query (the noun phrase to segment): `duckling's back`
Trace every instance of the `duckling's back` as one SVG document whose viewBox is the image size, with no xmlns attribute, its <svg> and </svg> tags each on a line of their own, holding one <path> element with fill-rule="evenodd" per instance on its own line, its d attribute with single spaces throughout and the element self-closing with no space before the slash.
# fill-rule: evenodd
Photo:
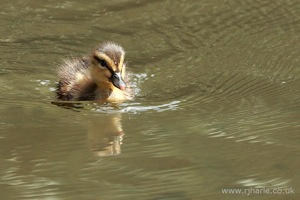
<svg viewBox="0 0 300 200">
<path fill-rule="evenodd" d="M 57 93 L 57 99 L 64 100 L 72 100 L 76 101 L 85 100 L 93 100 L 95 97 L 95 91 L 97 87 L 95 83 L 92 80 L 90 73 L 88 59 L 86 58 L 75 58 L 71 60 L 66 60 L 63 65 L 59 68 L 58 75 L 60 80 L 57 86 L 56 95 Z"/>
</svg>

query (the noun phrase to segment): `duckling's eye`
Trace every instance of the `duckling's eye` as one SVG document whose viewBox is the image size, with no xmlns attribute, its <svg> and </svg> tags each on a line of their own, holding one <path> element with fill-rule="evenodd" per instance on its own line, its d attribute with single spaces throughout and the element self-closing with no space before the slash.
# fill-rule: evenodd
<svg viewBox="0 0 300 200">
<path fill-rule="evenodd" d="M 95 57 L 95 58 L 101 66 L 108 68 L 108 65 L 106 61 L 97 57 Z"/>
<path fill-rule="evenodd" d="M 104 67 L 108 68 L 108 66 L 105 60 L 99 59 L 99 61 L 98 62 Z"/>
</svg>

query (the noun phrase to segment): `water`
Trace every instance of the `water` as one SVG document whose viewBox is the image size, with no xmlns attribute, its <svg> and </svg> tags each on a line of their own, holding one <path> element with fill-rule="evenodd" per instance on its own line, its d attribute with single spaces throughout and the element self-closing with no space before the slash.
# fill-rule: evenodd
<svg viewBox="0 0 300 200">
<path fill-rule="evenodd" d="M 296 1 L 263 2 L 259 1 L 108 1 L 71 2 L 67 1 L 23 1 L 3 1 L 0 10 L 0 78 L 1 105 L 0 110 L 0 189 L 1 199 L 179 199 L 299 199 L 300 178 L 299 173 L 300 88 L 299 47 L 300 38 L 299 11 L 300 4 Z M 51 104 L 54 98 L 53 90 L 57 80 L 56 69 L 65 58 L 87 54 L 96 44 L 108 40 L 122 44 L 127 52 L 128 69 L 134 74 L 131 84 L 137 94 L 135 100 L 121 104 L 117 108 L 107 105 L 101 106 L 87 102 L 68 109 Z M 290 194 L 267 194 L 263 192 L 256 194 L 223 194 L 222 189 L 262 189 L 277 190 L 292 189 Z"/>
</svg>

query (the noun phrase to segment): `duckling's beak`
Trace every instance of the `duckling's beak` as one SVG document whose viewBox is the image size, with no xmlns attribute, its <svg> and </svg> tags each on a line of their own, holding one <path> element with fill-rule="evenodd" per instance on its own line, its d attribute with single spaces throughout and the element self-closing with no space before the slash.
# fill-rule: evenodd
<svg viewBox="0 0 300 200">
<path fill-rule="evenodd" d="M 126 85 L 122 78 L 121 73 L 119 72 L 115 73 L 113 73 L 112 77 L 111 75 L 111 80 L 114 86 L 120 89 L 120 90 L 124 90 L 126 89 Z"/>
</svg>

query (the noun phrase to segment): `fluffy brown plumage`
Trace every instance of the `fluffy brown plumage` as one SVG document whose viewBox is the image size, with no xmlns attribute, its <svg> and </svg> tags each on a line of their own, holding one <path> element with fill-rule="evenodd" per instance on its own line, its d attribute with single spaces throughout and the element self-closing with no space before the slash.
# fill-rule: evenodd
<svg viewBox="0 0 300 200">
<path fill-rule="evenodd" d="M 111 42 L 107 42 L 100 45 L 92 51 L 91 55 L 80 58 L 75 58 L 65 61 L 60 68 L 58 72 L 59 79 L 60 79 L 56 89 L 57 99 L 67 101 L 100 100 L 110 102 L 118 102 L 130 99 L 132 98 L 132 94 L 126 83 L 128 79 L 124 69 L 126 68 L 124 59 L 125 55 L 125 51 L 121 46 Z"/>
</svg>

